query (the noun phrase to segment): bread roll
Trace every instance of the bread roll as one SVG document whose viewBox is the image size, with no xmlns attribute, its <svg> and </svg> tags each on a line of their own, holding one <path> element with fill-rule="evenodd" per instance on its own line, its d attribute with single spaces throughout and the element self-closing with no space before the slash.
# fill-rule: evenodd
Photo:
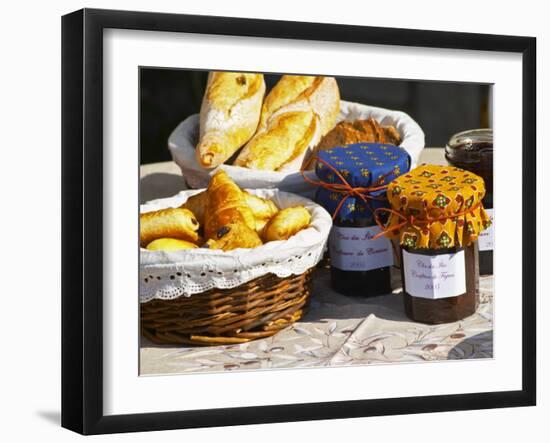
<svg viewBox="0 0 550 443">
<path fill-rule="evenodd" d="M 277 213 L 267 224 L 264 229 L 262 237 L 264 242 L 279 240 L 285 240 L 296 234 L 301 230 L 309 226 L 311 220 L 311 216 L 308 210 L 301 206 L 294 207 L 286 208 Z"/>
<path fill-rule="evenodd" d="M 144 247 L 156 239 L 161 238 L 172 238 L 194 242 L 198 241 L 199 237 L 198 233 L 199 223 L 191 211 L 181 208 L 167 208 L 156 211 L 140 214 L 140 244 Z"/>
<path fill-rule="evenodd" d="M 331 77 L 283 76 L 267 97 L 263 106 L 258 130 L 254 136 L 244 147 L 235 161 L 235 165 L 256 169 L 275 171 L 296 170 L 300 168 L 307 154 L 334 125 L 339 112 L 340 102 L 338 86 L 335 79 Z"/>
<path fill-rule="evenodd" d="M 153 241 L 147 245 L 146 249 L 151 250 L 156 250 L 173 251 L 189 249 L 195 248 L 199 247 L 195 244 L 184 240 L 182 240 L 171 238 L 160 238 Z"/>
<path fill-rule="evenodd" d="M 263 97 L 265 92 L 265 83 L 262 74 L 255 74 L 228 72 L 210 72 L 200 111 L 200 127 L 199 142 L 196 149 L 196 153 L 199 164 L 206 168 L 213 168 L 223 163 L 251 138 L 256 131 L 260 116 Z"/>
<path fill-rule="evenodd" d="M 401 137 L 397 130 L 392 126 L 381 126 L 373 117 L 365 120 L 356 120 L 352 122 L 348 121 L 342 121 L 325 135 L 317 146 L 315 150 L 324 150 L 336 147 L 342 147 L 349 144 L 364 142 L 379 143 L 388 143 L 398 146 L 401 142 Z"/>
</svg>

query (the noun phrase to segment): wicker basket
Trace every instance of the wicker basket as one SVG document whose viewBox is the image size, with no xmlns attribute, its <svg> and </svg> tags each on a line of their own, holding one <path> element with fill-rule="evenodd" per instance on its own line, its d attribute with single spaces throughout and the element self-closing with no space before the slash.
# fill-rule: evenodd
<svg viewBox="0 0 550 443">
<path fill-rule="evenodd" d="M 301 274 L 283 278 L 270 274 L 264 275 L 232 289 L 214 289 L 187 297 L 182 296 L 171 300 L 161 300 L 157 299 L 141 304 L 140 314 L 142 334 L 155 343 L 166 344 L 216 345 L 247 342 L 259 338 L 271 336 L 295 322 L 301 317 L 311 291 L 311 279 L 313 268 Z"/>
</svg>

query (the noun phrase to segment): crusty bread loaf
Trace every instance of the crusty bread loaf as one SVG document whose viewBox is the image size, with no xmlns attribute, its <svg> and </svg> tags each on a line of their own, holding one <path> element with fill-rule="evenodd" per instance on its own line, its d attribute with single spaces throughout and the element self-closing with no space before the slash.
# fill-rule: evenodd
<svg viewBox="0 0 550 443">
<path fill-rule="evenodd" d="M 196 148 L 197 159 L 200 165 L 207 168 L 213 168 L 223 163 L 228 159 L 253 136 L 257 128 L 261 112 L 262 101 L 265 93 L 265 82 L 262 74 L 257 74 L 226 72 L 210 72 L 200 112 L 200 127 L 199 142 Z"/>
<path fill-rule="evenodd" d="M 328 77 L 291 76 L 285 74 L 267 96 L 263 106 L 258 129 L 255 135 L 244 147 L 235 161 L 235 165 L 256 169 L 278 171 L 295 170 L 299 169 L 308 153 L 334 125 L 339 112 L 340 100 L 338 87 L 335 78 Z"/>
</svg>

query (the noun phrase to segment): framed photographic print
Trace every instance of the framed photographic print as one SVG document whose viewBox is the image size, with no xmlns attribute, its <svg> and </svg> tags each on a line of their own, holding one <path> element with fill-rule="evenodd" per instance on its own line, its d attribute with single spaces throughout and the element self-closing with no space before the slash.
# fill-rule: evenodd
<svg viewBox="0 0 550 443">
<path fill-rule="evenodd" d="M 535 57 L 535 38 L 200 16 L 84 9 L 62 17 L 63 192 L 62 426 L 84 434 L 93 434 L 535 405 L 536 400 Z"/>
</svg>

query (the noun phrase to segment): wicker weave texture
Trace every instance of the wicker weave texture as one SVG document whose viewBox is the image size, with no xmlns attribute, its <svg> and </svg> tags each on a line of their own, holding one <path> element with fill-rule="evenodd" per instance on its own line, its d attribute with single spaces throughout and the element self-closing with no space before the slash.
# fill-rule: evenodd
<svg viewBox="0 0 550 443">
<path fill-rule="evenodd" d="M 188 297 L 181 297 L 171 300 L 153 300 L 140 305 L 141 333 L 156 344 L 180 344 L 215 345 L 233 343 L 241 343 L 273 335 L 280 330 L 297 321 L 302 316 L 304 307 L 310 295 L 312 269 L 302 274 L 283 278 L 268 274 L 231 289 L 215 289 Z"/>
</svg>

